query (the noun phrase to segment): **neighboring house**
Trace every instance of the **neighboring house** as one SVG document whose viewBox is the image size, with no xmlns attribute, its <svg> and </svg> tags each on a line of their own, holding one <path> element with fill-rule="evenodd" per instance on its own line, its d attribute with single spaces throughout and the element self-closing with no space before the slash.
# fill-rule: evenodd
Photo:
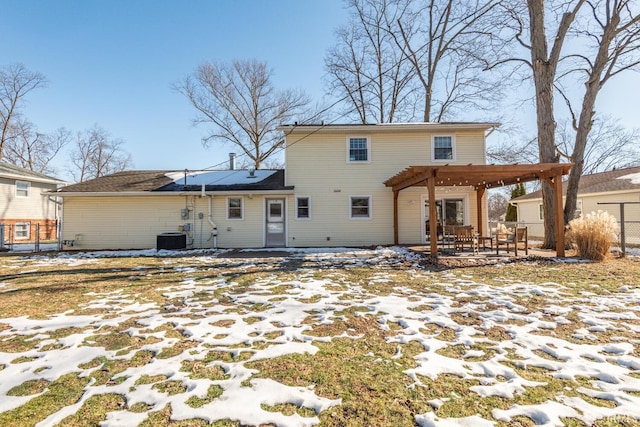
<svg viewBox="0 0 640 427">
<path fill-rule="evenodd" d="M 167 233 L 181 233 L 187 236 L 186 246 L 196 248 L 240 248 L 332 246 L 362 246 L 394 243 L 394 192 L 385 182 L 412 165 L 485 165 L 485 134 L 498 125 L 490 123 L 407 123 L 402 124 L 351 125 L 289 125 L 279 127 L 285 134 L 285 170 L 165 171 L 138 171 L 122 172 L 62 188 L 56 193 L 63 198 L 63 241 L 75 249 L 126 249 L 156 247 L 158 236 Z M 408 244 L 425 243 L 429 213 L 427 187 L 413 186 L 396 193 L 398 209 L 397 243 Z M 477 202 L 475 189 L 469 185 L 436 188 L 437 215 L 441 223 L 478 226 L 478 208 L 487 204 L 484 196 Z"/>
<path fill-rule="evenodd" d="M 58 187 L 64 184 L 64 181 L 7 163 L 0 161 L 0 220 L 1 228 L 0 233 L 4 234 L 4 241 L 0 242 L 0 246 L 7 242 L 12 242 L 16 243 L 34 241 L 36 237 L 36 229 L 40 230 L 40 240 L 55 240 L 56 236 L 58 212 L 58 206 L 55 200 L 55 196 L 49 193 L 55 192 Z"/>
<path fill-rule="evenodd" d="M 640 167 L 633 167 L 605 172 L 582 176 L 580 180 L 578 191 L 576 217 L 599 211 L 606 211 L 615 217 L 618 222 L 620 221 L 620 202 L 634 202 L 624 206 L 625 221 L 629 221 L 634 226 L 628 226 L 626 230 L 626 238 L 629 243 L 640 243 L 640 191 Z M 538 191 L 519 197 L 511 201 L 518 208 L 518 221 L 526 224 L 529 228 L 529 236 L 540 237 L 544 235 L 544 216 L 541 191 Z M 563 194 L 566 195 L 566 182 L 563 182 Z"/>
</svg>

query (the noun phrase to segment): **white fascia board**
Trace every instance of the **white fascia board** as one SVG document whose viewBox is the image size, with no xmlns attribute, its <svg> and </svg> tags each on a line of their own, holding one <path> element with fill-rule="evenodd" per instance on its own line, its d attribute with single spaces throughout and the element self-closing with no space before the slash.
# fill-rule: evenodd
<svg viewBox="0 0 640 427">
<path fill-rule="evenodd" d="M 21 175 L 17 174 L 1 173 L 0 178 L 15 179 L 21 181 L 30 182 L 34 182 L 50 184 L 60 185 L 69 184 L 66 182 L 61 180 L 36 177 Z"/>
<path fill-rule="evenodd" d="M 495 128 L 500 126 L 500 123 L 419 123 L 390 123 L 370 125 L 355 125 L 333 126 L 329 125 L 325 126 L 319 125 L 318 126 L 308 125 L 293 126 L 289 125 L 278 126 L 277 130 L 285 132 L 285 134 L 306 133 L 364 133 L 369 132 L 373 133 L 384 132 L 411 131 L 427 131 L 431 132 L 461 130 L 486 130 Z"/>
</svg>

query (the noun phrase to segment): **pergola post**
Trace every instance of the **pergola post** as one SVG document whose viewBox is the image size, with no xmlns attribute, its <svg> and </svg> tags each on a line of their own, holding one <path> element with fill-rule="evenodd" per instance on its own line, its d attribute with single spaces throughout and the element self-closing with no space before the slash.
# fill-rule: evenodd
<svg viewBox="0 0 640 427">
<path fill-rule="evenodd" d="M 482 202 L 486 189 L 483 187 L 476 189 L 477 219 L 477 232 L 479 236 L 483 236 L 483 208 L 484 204 Z"/>
<path fill-rule="evenodd" d="M 558 257 L 565 257 L 565 240 L 564 223 L 563 206 L 562 183 L 561 175 L 557 175 L 553 177 L 553 184 L 555 204 L 556 251 Z"/>
<path fill-rule="evenodd" d="M 399 240 L 398 219 L 398 201 L 399 191 L 394 191 L 393 194 L 394 195 L 393 200 L 393 211 L 394 219 L 393 217 L 394 237 L 394 245 L 398 245 Z"/>
<path fill-rule="evenodd" d="M 429 204 L 429 214 L 430 236 L 430 249 L 432 258 L 437 259 L 438 254 L 437 247 L 437 215 L 435 199 L 435 176 L 431 175 L 433 176 L 428 177 L 427 181 Z"/>
</svg>

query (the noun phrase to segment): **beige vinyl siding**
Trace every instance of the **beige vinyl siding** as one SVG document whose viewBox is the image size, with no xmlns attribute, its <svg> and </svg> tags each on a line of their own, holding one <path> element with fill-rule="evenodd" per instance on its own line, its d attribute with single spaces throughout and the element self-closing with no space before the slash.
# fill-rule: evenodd
<svg viewBox="0 0 640 427">
<path fill-rule="evenodd" d="M 189 223 L 188 242 L 192 248 L 213 248 L 212 227 L 208 220 L 208 198 L 197 196 L 165 196 L 64 197 L 64 215 L 63 240 L 74 240 L 74 249 L 142 249 L 155 248 L 157 235 L 166 232 L 178 232 Z M 218 229 L 217 244 L 219 248 L 264 247 L 264 197 L 255 195 L 251 199 L 246 196 L 240 196 L 243 200 L 243 220 L 227 220 L 227 196 L 214 196 L 212 202 L 212 218 Z M 182 219 L 181 210 L 189 208 L 189 219 Z"/>
<path fill-rule="evenodd" d="M 223 248 L 255 248 L 264 247 L 265 200 L 263 196 L 254 195 L 251 199 L 246 196 L 233 196 L 243 198 L 243 219 L 239 220 L 227 220 L 227 196 L 213 196 L 213 219 L 217 226 L 218 230 L 218 247 Z M 205 223 L 206 222 L 206 211 L 205 213 Z M 205 205 L 205 210 L 208 209 Z"/>
<path fill-rule="evenodd" d="M 34 182 L 30 182 L 29 197 L 17 197 L 16 192 L 15 179 L 0 178 L 0 218 L 7 219 L 56 219 L 56 204 L 47 197 L 44 193 L 51 191 L 55 191 L 57 185 Z M 26 180 L 21 181 L 28 182 Z"/>
<path fill-rule="evenodd" d="M 431 133 L 412 131 L 380 134 L 369 132 L 340 134 L 336 133 L 297 134 L 287 136 L 286 165 L 286 185 L 295 185 L 295 194 L 289 204 L 289 246 L 348 246 L 382 244 L 392 244 L 394 239 L 393 220 L 393 191 L 383 185 L 385 181 L 409 166 L 431 164 Z M 421 220 L 420 193 L 426 194 L 426 188 L 418 189 L 407 189 L 400 192 L 399 209 L 399 243 L 417 243 L 421 241 Z M 456 139 L 456 161 L 450 164 L 484 164 L 484 135 L 482 131 L 454 133 Z M 368 136 L 370 143 L 370 163 L 350 163 L 346 161 L 347 137 Z M 349 196 L 371 196 L 372 218 L 367 220 L 349 218 Z M 299 220 L 295 218 L 295 199 L 297 195 L 311 197 L 311 219 Z M 476 223 L 475 192 L 468 199 L 467 211 L 471 225 Z M 408 202 L 413 197 L 417 202 L 409 206 Z"/>
<path fill-rule="evenodd" d="M 640 191 L 635 191 L 612 193 L 604 193 L 591 195 L 579 196 L 579 197 L 583 202 L 583 214 L 588 214 L 599 210 L 608 212 L 619 221 L 620 217 L 619 205 L 597 205 L 600 203 L 640 202 Z M 630 220 L 640 221 L 640 204 L 630 204 L 625 206 L 625 220 L 632 221 Z"/>
<path fill-rule="evenodd" d="M 599 203 L 640 202 L 640 191 L 628 191 L 626 192 L 596 193 L 592 194 L 579 195 L 577 199 L 582 201 L 582 211 L 584 215 L 599 211 L 604 211 L 610 213 L 618 222 L 620 219 L 620 212 L 618 204 L 610 205 L 599 205 Z M 518 208 L 519 220 L 529 227 L 529 235 L 538 238 L 544 238 L 544 221 L 539 219 L 539 206 L 542 202 L 541 198 L 518 202 Z M 640 205 L 634 204 L 625 206 L 625 220 L 629 221 L 634 220 L 640 220 Z"/>
</svg>

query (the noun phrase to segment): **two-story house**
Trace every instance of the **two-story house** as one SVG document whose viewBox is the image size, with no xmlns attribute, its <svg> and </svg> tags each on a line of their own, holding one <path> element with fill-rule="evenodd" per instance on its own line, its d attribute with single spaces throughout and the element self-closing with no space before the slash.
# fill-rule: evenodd
<svg viewBox="0 0 640 427">
<path fill-rule="evenodd" d="M 477 227 L 486 220 L 482 211 L 486 198 L 473 187 L 474 183 L 444 185 L 441 181 L 435 190 L 434 211 L 429 208 L 429 192 L 425 181 L 396 192 L 389 180 L 410 166 L 485 165 L 486 133 L 498 125 L 493 123 L 402 123 L 397 124 L 347 125 L 288 125 L 279 127 L 285 134 L 285 170 L 264 170 L 250 171 L 233 169 L 222 171 L 137 171 L 123 172 L 66 187 L 57 192 L 64 200 L 62 240 L 77 249 L 122 249 L 155 247 L 161 234 L 178 233 L 186 236 L 184 246 L 195 248 L 301 247 L 322 246 L 359 246 L 385 244 L 420 244 L 429 240 L 429 215 L 435 211 L 439 224 L 468 224 Z"/>
<path fill-rule="evenodd" d="M 384 183 L 409 166 L 428 165 L 485 165 L 485 134 L 498 125 L 493 123 L 404 123 L 396 124 L 310 126 L 284 126 L 280 128 L 286 134 L 286 184 L 294 187 L 293 200 L 289 201 L 287 244 L 293 246 L 404 244 L 424 243 L 428 240 L 429 198 L 426 182 L 399 192 L 397 201 L 397 243 L 394 237 L 394 191 Z M 441 225 L 479 225 L 477 192 L 470 186 L 438 186 L 435 192 L 437 222 Z M 481 196 L 480 205 L 487 202 Z"/>
<path fill-rule="evenodd" d="M 0 243 L 0 247 L 7 242 L 27 242 L 35 240 L 37 230 L 41 240 L 52 240 L 56 239 L 58 205 L 50 193 L 55 191 L 64 181 L 4 162 L 0 162 L 0 234 L 3 239 Z"/>
</svg>

